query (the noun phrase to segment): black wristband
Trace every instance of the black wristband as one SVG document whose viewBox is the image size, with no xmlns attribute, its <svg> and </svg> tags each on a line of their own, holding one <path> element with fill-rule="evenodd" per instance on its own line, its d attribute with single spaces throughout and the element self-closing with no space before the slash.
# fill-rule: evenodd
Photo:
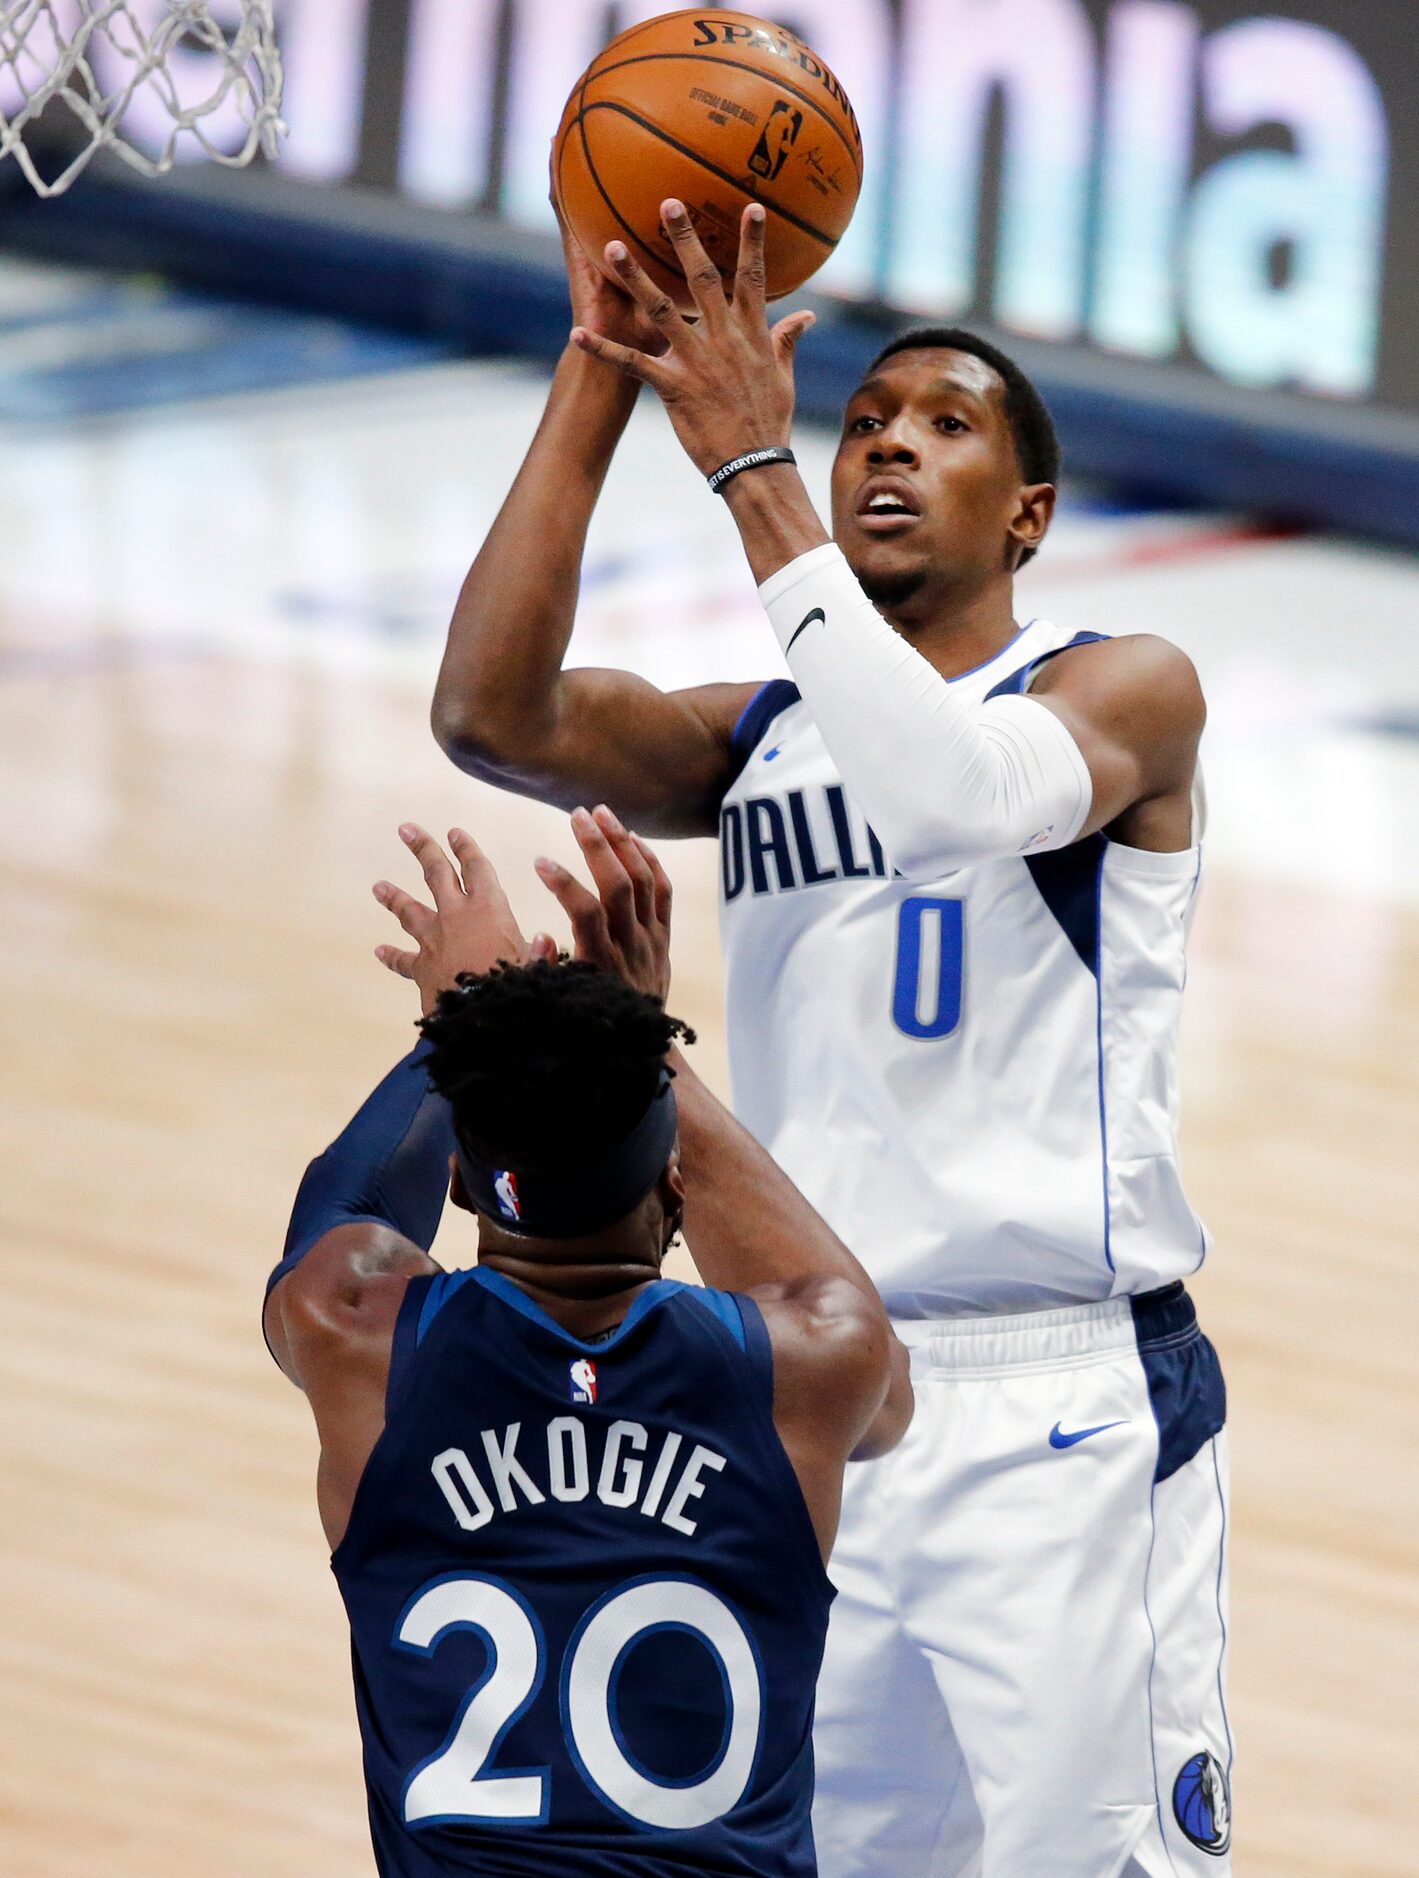
<svg viewBox="0 0 1419 1878">
<path fill-rule="evenodd" d="M 711 493 L 722 494 L 725 488 L 735 477 L 747 470 L 776 463 L 796 464 L 797 459 L 792 449 L 786 446 L 775 446 L 747 452 L 728 461 L 706 479 Z"/>
</svg>

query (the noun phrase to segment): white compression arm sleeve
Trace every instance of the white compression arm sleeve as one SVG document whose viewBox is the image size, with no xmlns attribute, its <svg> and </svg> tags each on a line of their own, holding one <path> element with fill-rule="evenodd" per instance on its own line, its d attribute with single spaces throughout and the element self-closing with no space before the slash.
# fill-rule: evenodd
<svg viewBox="0 0 1419 1878">
<path fill-rule="evenodd" d="M 907 878 L 930 878 L 976 860 L 1063 848 L 1077 837 L 1092 803 L 1092 780 L 1079 748 L 1063 722 L 1037 699 L 1011 695 L 981 702 L 943 677 L 873 608 L 836 544 L 825 544 L 791 562 L 763 584 L 759 592 L 795 680 L 847 787 L 897 867 Z"/>
</svg>

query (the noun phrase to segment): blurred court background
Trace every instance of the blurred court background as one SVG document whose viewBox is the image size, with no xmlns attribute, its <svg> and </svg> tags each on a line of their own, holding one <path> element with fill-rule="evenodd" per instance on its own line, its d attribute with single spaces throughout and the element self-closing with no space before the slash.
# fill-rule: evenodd
<svg viewBox="0 0 1419 1878">
<path fill-rule="evenodd" d="M 485 840 L 529 922 L 544 919 L 530 857 L 572 848 L 557 816 L 459 778 L 431 743 L 426 709 L 453 595 L 530 437 L 567 319 L 544 198 L 546 144 L 571 81 L 605 36 L 658 7 L 573 0 L 279 0 L 289 134 L 279 160 L 236 175 L 190 164 L 153 183 L 105 161 L 49 203 L 0 164 L 0 1211 L 6 1266 L 0 1360 L 0 1868 L 21 1878 L 340 1878 L 370 1870 L 342 1620 L 315 1519 L 313 1431 L 260 1344 L 257 1306 L 300 1171 L 409 1041 L 410 997 L 370 957 L 386 930 L 368 884 L 407 869 L 395 824 L 467 822 Z M 1261 1878 L 1413 1878 L 1418 1832 L 1411 1761 L 1419 1714 L 1419 1512 L 1413 1487 L 1419 1009 L 1419 45 L 1407 0 L 1286 0 L 1262 17 L 1234 0 L 796 0 L 783 14 L 840 72 L 862 116 L 870 183 L 851 236 L 819 282 L 822 323 L 802 351 L 805 470 L 824 492 L 834 410 L 862 363 L 900 315 L 965 319 L 995 334 L 1038 375 L 1058 412 L 1071 474 L 1049 548 L 1020 584 L 1021 615 L 1172 637 L 1198 661 L 1212 706 L 1204 753 L 1212 813 L 1183 1044 L 1186 1170 L 1218 1243 L 1194 1289 L 1231 1381 L 1235 1482 L 1232 1687 L 1238 1872 Z M 573 657 L 634 667 L 663 684 L 772 676 L 780 667 L 730 527 L 646 400 L 615 466 L 592 538 Z M 676 1008 L 697 1024 L 705 1066 L 723 1089 L 714 849 L 669 845 L 679 895 Z M 453 1219 L 439 1256 L 466 1263 L 472 1235 Z M 42 160 L 65 161 L 65 127 L 45 119 Z M 13 110 L 16 71 L 0 57 L 0 112 Z M 134 137 L 157 135 L 152 100 L 138 98 Z"/>
</svg>

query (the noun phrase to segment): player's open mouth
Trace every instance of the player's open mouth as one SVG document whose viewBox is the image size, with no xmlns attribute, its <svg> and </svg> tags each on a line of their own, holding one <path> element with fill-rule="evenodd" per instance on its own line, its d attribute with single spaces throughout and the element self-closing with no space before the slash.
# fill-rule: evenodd
<svg viewBox="0 0 1419 1878">
<path fill-rule="evenodd" d="M 876 477 L 866 483 L 859 497 L 855 513 L 859 526 L 866 532 L 874 534 L 894 534 L 907 530 L 921 519 L 921 504 L 915 492 L 905 480 L 895 477 Z"/>
</svg>

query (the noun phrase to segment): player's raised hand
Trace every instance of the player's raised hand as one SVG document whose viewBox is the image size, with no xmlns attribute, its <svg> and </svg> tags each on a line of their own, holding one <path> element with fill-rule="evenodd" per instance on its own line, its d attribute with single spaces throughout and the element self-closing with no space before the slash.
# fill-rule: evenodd
<svg viewBox="0 0 1419 1878">
<path fill-rule="evenodd" d="M 472 836 L 460 828 L 451 829 L 448 840 L 458 867 L 426 830 L 411 823 L 400 826 L 400 837 L 419 862 L 434 903 L 431 907 L 388 880 L 376 882 L 373 895 L 397 920 L 416 947 L 411 951 L 380 944 L 375 955 L 386 968 L 418 985 L 425 1016 L 433 1009 L 440 992 L 453 986 L 461 973 L 483 973 L 499 962 L 520 963 L 533 956 L 556 956 L 553 942 L 540 934 L 530 947 L 521 932 L 494 868 Z"/>
<path fill-rule="evenodd" d="M 759 204 L 748 205 L 741 220 L 739 258 L 732 300 L 726 294 L 718 268 L 703 248 L 684 203 L 669 198 L 662 206 L 663 223 L 689 285 L 699 317 L 692 323 L 638 265 L 623 242 L 611 242 L 605 249 L 607 264 L 665 345 L 662 354 L 621 343 L 582 321 L 573 329 L 572 340 L 581 350 L 652 386 L 663 401 L 679 440 L 706 477 L 737 455 L 788 443 L 795 401 L 793 358 L 797 342 L 814 322 L 812 313 L 791 314 L 770 329 L 766 315 L 764 254 L 765 212 Z"/>
<path fill-rule="evenodd" d="M 589 960 L 637 988 L 665 1001 L 670 985 L 671 884 L 657 856 L 639 837 L 629 833 L 609 809 L 602 805 L 592 814 L 581 808 L 572 815 L 572 828 L 597 890 L 594 894 L 558 863 L 543 857 L 536 862 L 537 873 L 567 914 L 572 926 L 576 958 Z"/>
<path fill-rule="evenodd" d="M 608 277 L 587 255 L 567 224 L 553 188 L 549 195 L 561 234 L 574 322 L 580 328 L 654 356 L 664 352 L 666 342 L 624 289 Z"/>
</svg>

